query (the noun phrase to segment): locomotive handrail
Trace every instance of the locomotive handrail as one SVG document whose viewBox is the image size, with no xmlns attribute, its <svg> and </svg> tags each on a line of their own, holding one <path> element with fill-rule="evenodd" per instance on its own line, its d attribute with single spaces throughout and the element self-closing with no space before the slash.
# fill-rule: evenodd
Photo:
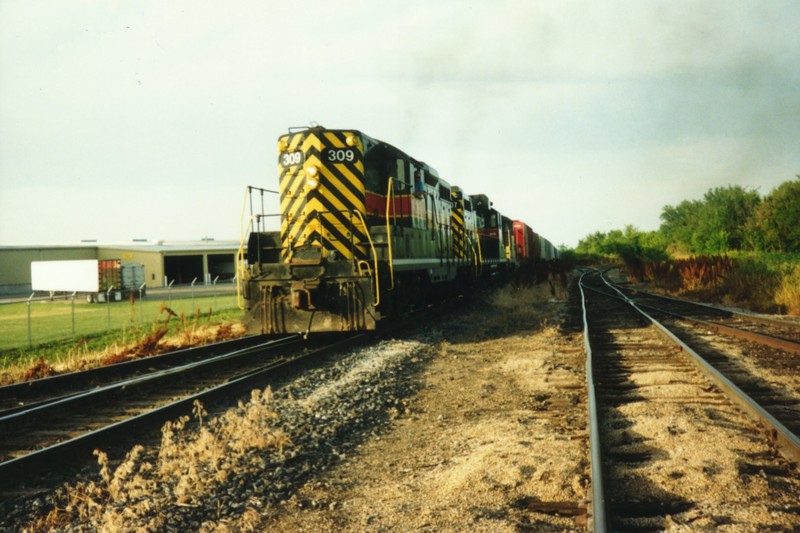
<svg viewBox="0 0 800 533">
<path fill-rule="evenodd" d="M 431 195 L 430 194 L 432 207 L 431 212 L 432 216 L 431 218 L 432 226 L 431 228 L 435 243 L 437 253 L 441 260 L 444 256 L 444 247 L 443 249 L 441 230 L 444 225 L 439 222 L 435 196 Z"/>
<path fill-rule="evenodd" d="M 355 209 L 354 213 L 358 216 L 363 227 L 372 251 L 375 273 L 375 284 L 376 300 L 374 305 L 377 307 L 380 302 L 379 273 L 378 272 L 378 260 L 376 251 L 372 239 L 371 235 L 365 221 L 363 214 L 359 211 Z"/>
<path fill-rule="evenodd" d="M 264 193 L 276 194 L 280 194 L 279 191 L 257 187 L 251 186 L 246 186 L 245 205 L 248 196 L 250 200 L 250 212 L 251 216 L 254 216 L 253 211 L 253 194 L 252 194 L 254 190 L 260 192 L 261 204 L 261 215 L 263 216 L 265 211 L 264 204 Z M 258 227 L 259 231 L 263 230 L 263 227 Z M 242 213 L 244 213 L 244 205 L 243 209 Z"/>
<path fill-rule="evenodd" d="M 478 238 L 476 239 L 477 243 L 478 257 L 478 270 L 479 274 L 482 274 L 483 261 L 481 243 L 480 234 L 478 234 Z"/>
<path fill-rule="evenodd" d="M 237 263 L 236 267 L 237 275 L 237 306 L 244 311 L 245 308 L 242 301 L 242 288 L 248 277 L 248 271 L 245 265 L 245 254 L 244 249 L 245 243 L 245 239 L 244 235 L 252 231 L 253 225 L 253 221 L 260 218 L 259 215 L 251 215 L 246 228 L 242 229 L 240 244 L 237 254 Z"/>
<path fill-rule="evenodd" d="M 237 273 L 237 306 L 241 310 L 245 309 L 242 296 L 242 287 L 245 282 L 246 269 L 244 266 L 244 247 L 245 235 L 249 232 L 253 222 L 254 216 L 252 213 L 252 199 L 251 195 L 252 191 L 252 186 L 246 186 L 243 202 L 243 206 L 240 218 L 240 246 L 237 252 L 237 263 L 236 267 Z M 245 212 L 248 202 L 248 198 L 250 198 L 250 216 L 246 228 L 244 224 Z"/>
<path fill-rule="evenodd" d="M 264 215 L 264 193 L 279 194 L 278 191 L 256 187 L 248 185 L 246 186 L 243 201 L 243 205 L 240 217 L 240 244 L 237 254 L 236 276 L 237 284 L 237 306 L 244 311 L 245 308 L 243 302 L 242 290 L 247 278 L 248 271 L 244 264 L 245 260 L 244 253 L 245 239 L 247 235 L 253 231 L 254 226 L 254 221 L 260 221 L 267 216 L 276 216 L 274 215 Z M 253 190 L 260 192 L 261 196 L 261 214 L 253 214 Z M 244 223 L 246 209 L 248 205 L 249 198 L 250 216 L 246 225 Z"/>
<path fill-rule="evenodd" d="M 478 241 L 478 247 L 475 246 L 475 240 L 471 234 L 468 234 L 466 240 L 469 244 L 470 249 L 474 266 L 475 278 L 477 280 L 480 274 L 479 243 L 479 238 Z"/>
<path fill-rule="evenodd" d="M 386 198 L 387 198 L 386 205 L 386 216 L 385 214 L 387 234 L 388 254 L 388 260 L 390 275 L 390 289 L 394 289 L 393 259 L 391 234 L 392 234 L 390 223 L 390 216 L 389 212 L 390 210 L 393 187 L 392 188 L 393 177 L 390 176 L 388 180 L 388 188 Z"/>
</svg>

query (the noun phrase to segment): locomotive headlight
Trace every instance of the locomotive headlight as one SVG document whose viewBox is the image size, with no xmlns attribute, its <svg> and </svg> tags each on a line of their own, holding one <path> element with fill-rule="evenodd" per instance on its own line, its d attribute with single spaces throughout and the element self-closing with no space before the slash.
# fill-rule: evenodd
<svg viewBox="0 0 800 533">
<path fill-rule="evenodd" d="M 305 168 L 306 174 L 306 185 L 312 190 L 316 188 L 319 184 L 318 173 L 319 175 L 319 170 L 315 165 L 310 165 Z"/>
<path fill-rule="evenodd" d="M 346 139 L 346 144 L 349 146 L 354 146 L 355 144 L 355 136 L 351 135 L 348 135 Z"/>
<path fill-rule="evenodd" d="M 282 140 L 279 140 L 277 150 L 278 148 L 278 153 L 279 155 L 285 151 L 287 147 L 286 141 L 284 139 L 280 139 Z"/>
</svg>

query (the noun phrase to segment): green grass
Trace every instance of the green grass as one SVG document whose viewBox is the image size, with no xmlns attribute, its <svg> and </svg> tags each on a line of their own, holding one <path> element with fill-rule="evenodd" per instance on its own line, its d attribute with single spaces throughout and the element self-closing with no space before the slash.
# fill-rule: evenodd
<svg viewBox="0 0 800 533">
<path fill-rule="evenodd" d="M 116 342 L 132 340 L 145 331 L 149 331 L 155 321 L 165 321 L 166 313 L 161 312 L 162 305 L 168 304 L 166 299 L 136 300 L 133 305 L 129 301 L 93 304 L 76 300 L 74 304 L 69 300 L 58 300 L 51 301 L 0 305 L 0 363 L 9 364 L 9 359 L 30 358 L 31 352 L 46 351 L 60 344 L 71 349 L 78 344 L 106 345 Z M 226 293 L 215 296 L 196 296 L 192 298 L 172 299 L 168 306 L 179 316 L 183 314 L 187 320 L 193 320 L 198 308 L 204 320 L 211 314 L 211 320 L 238 320 L 242 313 L 237 307 L 235 294 Z M 30 345 L 29 347 L 28 312 L 30 312 Z"/>
<path fill-rule="evenodd" d="M 800 264 L 800 253 L 776 253 L 754 252 L 730 252 L 726 254 L 733 258 L 742 259 L 748 259 L 762 263 L 774 268 L 784 268 L 788 265 L 795 265 Z"/>
</svg>

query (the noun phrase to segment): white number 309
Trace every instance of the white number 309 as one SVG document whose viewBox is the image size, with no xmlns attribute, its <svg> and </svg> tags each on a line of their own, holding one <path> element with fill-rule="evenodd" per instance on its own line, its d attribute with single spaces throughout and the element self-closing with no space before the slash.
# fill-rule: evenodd
<svg viewBox="0 0 800 533">
<path fill-rule="evenodd" d="M 355 161 L 355 154 L 354 150 L 350 149 L 331 149 L 327 151 L 327 161 L 332 163 L 351 162 Z"/>
<path fill-rule="evenodd" d="M 303 162 L 303 153 L 300 151 L 296 151 L 292 152 L 283 153 L 281 159 L 281 165 L 286 166 L 296 165 Z"/>
</svg>

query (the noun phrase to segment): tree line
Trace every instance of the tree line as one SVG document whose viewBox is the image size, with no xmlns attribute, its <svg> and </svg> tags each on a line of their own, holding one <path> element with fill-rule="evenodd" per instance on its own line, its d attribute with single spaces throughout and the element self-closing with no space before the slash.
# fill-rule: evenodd
<svg viewBox="0 0 800 533">
<path fill-rule="evenodd" d="M 796 179 L 783 183 L 762 198 L 757 191 L 737 186 L 712 188 L 699 200 L 686 200 L 675 206 L 668 205 L 662 208 L 660 229 L 653 232 L 643 232 L 630 225 L 621 230 L 594 233 L 581 240 L 575 250 L 576 254 L 594 256 L 614 256 L 644 260 L 662 260 L 673 254 L 718 254 L 736 251 L 750 251 L 800 253 L 800 175 Z"/>
</svg>

